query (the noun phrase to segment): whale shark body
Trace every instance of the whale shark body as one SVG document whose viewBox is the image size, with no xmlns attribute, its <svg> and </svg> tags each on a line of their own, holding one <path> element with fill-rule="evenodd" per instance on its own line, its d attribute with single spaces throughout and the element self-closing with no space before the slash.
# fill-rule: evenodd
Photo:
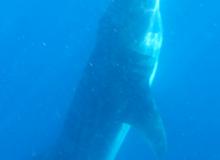
<svg viewBox="0 0 220 160">
<path fill-rule="evenodd" d="M 150 89 L 152 83 L 156 72 L 160 50 L 162 42 L 162 29 L 159 5 L 159 1 L 155 0 L 113 0 L 110 4 L 100 21 L 97 33 L 97 39 L 96 44 L 85 68 L 74 95 L 72 106 L 68 112 L 61 135 L 54 149 L 38 159 L 43 160 L 114 160 L 126 135 L 131 127 L 139 129 L 146 138 L 158 157 L 159 157 L 165 152 L 166 144 L 166 139 L 163 124 L 152 97 Z"/>
</svg>

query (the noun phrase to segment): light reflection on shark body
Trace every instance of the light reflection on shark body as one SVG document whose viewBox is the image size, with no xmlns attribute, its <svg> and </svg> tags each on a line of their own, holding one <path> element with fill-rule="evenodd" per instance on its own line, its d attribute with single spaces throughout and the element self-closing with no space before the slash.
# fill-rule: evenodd
<svg viewBox="0 0 220 160">
<path fill-rule="evenodd" d="M 73 101 L 72 106 L 68 112 L 63 130 L 55 148 L 43 156 L 40 160 L 114 160 L 121 145 L 130 127 L 134 127 L 140 130 L 146 138 L 159 158 L 165 152 L 166 144 L 166 139 L 163 124 L 152 97 L 150 89 L 152 83 L 157 69 L 159 55 L 162 42 L 162 30 L 160 13 L 158 0 L 153 1 L 143 0 L 113 0 L 100 21 L 97 36 L 97 42 L 77 87 Z"/>
</svg>

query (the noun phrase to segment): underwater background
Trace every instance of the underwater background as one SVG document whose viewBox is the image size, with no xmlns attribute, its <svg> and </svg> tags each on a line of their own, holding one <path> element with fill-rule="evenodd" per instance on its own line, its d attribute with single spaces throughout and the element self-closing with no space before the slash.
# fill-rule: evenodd
<svg viewBox="0 0 220 160">
<path fill-rule="evenodd" d="M 10 0 L 2 1 L 0 3 L 0 160 L 31 160 L 33 156 L 43 151 L 53 144 L 60 131 L 66 113 L 72 99 L 77 82 L 80 77 L 82 70 L 95 42 L 96 32 L 98 21 L 110 0 L 83 0 L 79 1 L 73 0 Z M 172 0 L 161 0 L 161 12 L 163 20 L 164 34 L 164 39 L 159 66 L 152 88 L 157 104 L 165 123 L 168 139 L 168 151 L 165 159 L 170 160 L 220 160 L 220 76 L 220 18 L 219 1 L 193 0 L 176 1 Z M 154 160 L 152 152 L 142 136 L 133 129 L 128 135 L 119 153 L 117 160 Z"/>
</svg>

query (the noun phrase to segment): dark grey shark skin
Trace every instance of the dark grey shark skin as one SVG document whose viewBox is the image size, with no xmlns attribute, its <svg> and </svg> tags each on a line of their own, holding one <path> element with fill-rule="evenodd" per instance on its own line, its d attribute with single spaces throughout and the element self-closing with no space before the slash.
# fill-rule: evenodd
<svg viewBox="0 0 220 160">
<path fill-rule="evenodd" d="M 161 34 L 161 28 L 160 24 L 159 9 L 155 11 L 156 1 L 140 0 L 113 0 L 100 21 L 97 33 L 97 41 L 94 50 L 89 59 L 86 67 L 75 92 L 72 105 L 69 110 L 67 116 L 62 132 L 56 146 L 47 153 L 40 157 L 35 158 L 41 160 L 113 160 L 115 156 L 110 154 L 114 148 L 116 142 L 115 140 L 121 130 L 122 124 L 127 124 L 132 127 L 138 128 L 143 134 L 149 142 L 158 157 L 160 157 L 165 151 L 166 145 L 166 141 L 164 128 L 150 91 L 150 79 L 154 71 L 157 60 L 157 48 L 149 46 L 144 46 L 147 33 L 154 33 Z M 151 35 L 151 40 L 156 37 Z"/>
</svg>

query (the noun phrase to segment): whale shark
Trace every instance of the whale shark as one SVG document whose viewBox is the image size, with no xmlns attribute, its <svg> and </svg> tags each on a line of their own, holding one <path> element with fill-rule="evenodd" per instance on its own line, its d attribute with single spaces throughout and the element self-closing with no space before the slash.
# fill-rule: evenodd
<svg viewBox="0 0 220 160">
<path fill-rule="evenodd" d="M 151 87 L 157 68 L 163 39 L 162 28 L 162 23 L 160 11 L 159 0 L 111 0 L 111 1 L 104 14 L 100 19 L 97 31 L 96 43 L 85 67 L 74 94 L 73 100 L 66 116 L 61 134 L 57 141 L 56 145 L 42 156 L 37 157 L 40 160 L 114 160 L 127 134 L 131 128 L 135 128 L 140 131 L 155 154 L 159 158 L 163 156 L 166 151 L 166 135 L 162 119 L 156 106 L 155 101 L 151 92 Z"/>
</svg>

